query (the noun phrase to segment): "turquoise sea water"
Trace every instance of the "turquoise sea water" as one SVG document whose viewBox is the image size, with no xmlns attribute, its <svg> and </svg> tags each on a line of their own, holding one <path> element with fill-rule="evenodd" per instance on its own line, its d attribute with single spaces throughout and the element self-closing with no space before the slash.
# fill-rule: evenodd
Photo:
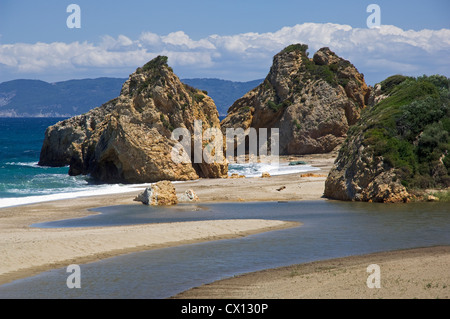
<svg viewBox="0 0 450 319">
<path fill-rule="evenodd" d="M 5 207 L 44 201 L 99 194 L 127 191 L 129 187 L 121 185 L 100 185 L 96 183 L 87 176 L 80 176 L 74 177 L 68 175 L 68 167 L 55 168 L 38 166 L 39 157 L 46 128 L 63 119 L 61 118 L 0 118 L 0 208 Z"/>
<path fill-rule="evenodd" d="M 22 197 L 39 194 L 48 194 L 55 190 L 67 187 L 70 183 L 74 186 L 84 182 L 65 178 L 68 172 L 68 168 L 56 168 L 38 167 L 38 162 L 45 130 L 48 126 L 52 125 L 62 119 L 54 118 L 0 118 L 0 198 L 7 198 Z"/>
</svg>

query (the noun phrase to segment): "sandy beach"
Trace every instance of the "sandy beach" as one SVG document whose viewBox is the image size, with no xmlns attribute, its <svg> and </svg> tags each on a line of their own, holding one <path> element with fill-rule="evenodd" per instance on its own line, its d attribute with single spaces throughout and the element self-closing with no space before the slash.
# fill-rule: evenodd
<svg viewBox="0 0 450 319">
<path fill-rule="evenodd" d="M 133 200 L 141 190 L 135 192 L 55 201 L 0 209 L 0 253 L 2 260 L 0 267 L 0 285 L 17 279 L 26 277 L 51 269 L 89 262 L 133 252 L 198 242 L 238 237 L 277 229 L 302 226 L 298 223 L 273 220 L 225 220 L 90 228 L 46 229 L 29 227 L 34 223 L 87 216 L 95 213 L 89 209 L 115 205 L 143 205 Z M 194 289 L 177 296 L 177 298 L 380 298 L 448 298 L 450 281 L 449 273 L 450 251 L 448 246 L 432 249 L 404 251 L 397 253 L 383 253 L 376 256 L 375 260 L 383 268 L 384 284 L 399 288 L 368 290 L 365 285 L 351 284 L 367 278 L 366 265 L 370 258 L 358 256 L 303 265 L 299 265 L 241 276 Z M 203 179 L 195 181 L 174 184 L 178 194 L 193 188 L 202 203 L 219 202 L 325 200 L 322 196 L 326 176 L 334 161 L 335 154 L 296 157 L 288 160 L 303 160 L 320 169 L 309 174 L 301 173 L 260 178 Z M 395 286 L 395 282 L 408 282 L 408 286 Z M 418 269 L 427 269 L 427 271 L 418 273 Z"/>
<path fill-rule="evenodd" d="M 222 280 L 183 292 L 173 297 L 180 299 L 225 299 L 362 299 L 450 299 L 450 246 L 431 247 L 385 252 L 320 261 L 261 271 Z M 367 279 L 372 273 L 367 272 L 367 267 L 373 264 L 380 266 L 380 287 L 368 288 Z"/>
<path fill-rule="evenodd" d="M 72 218 L 77 218 L 95 214 L 91 209 L 98 207 L 117 205 L 143 205 L 133 200 L 141 190 L 134 192 L 62 200 L 25 205 L 0 209 L 0 253 L 2 260 L 0 267 L 0 285 L 48 270 L 69 265 L 73 263 L 80 264 L 132 252 L 199 242 L 245 236 L 256 233 L 290 227 L 298 226 L 298 223 L 280 221 L 258 220 L 230 220 L 110 227 L 99 227 L 68 229 L 46 229 L 30 227 L 34 223 Z M 321 199 L 326 174 L 334 161 L 334 156 L 330 154 L 326 156 L 310 156 L 301 158 L 322 170 L 314 172 L 316 177 L 302 177 L 298 174 L 281 175 L 268 178 L 257 178 L 203 179 L 181 183 L 174 183 L 178 195 L 192 188 L 200 198 L 199 203 L 218 202 L 295 200 L 309 199 Z"/>
<path fill-rule="evenodd" d="M 79 200 L 56 201 L 0 210 L 0 253 L 2 260 L 0 267 L 0 284 L 39 273 L 43 271 L 75 264 L 80 264 L 127 253 L 205 241 L 231 238 L 250 235 L 256 233 L 289 227 L 298 226 L 298 223 L 279 221 L 257 220 L 229 220 L 174 223 L 107 227 L 98 227 L 67 229 L 58 228 L 52 229 L 46 229 L 29 227 L 33 223 L 60 219 L 82 217 L 92 213 L 87 210 L 93 207 L 115 204 L 132 204 L 133 194 L 117 196 L 90 197 Z"/>
</svg>

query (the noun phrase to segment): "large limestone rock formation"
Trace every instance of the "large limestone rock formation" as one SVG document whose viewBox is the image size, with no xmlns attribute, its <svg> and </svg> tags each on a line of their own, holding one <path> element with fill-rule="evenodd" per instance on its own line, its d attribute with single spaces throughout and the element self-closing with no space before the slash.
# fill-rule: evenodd
<svg viewBox="0 0 450 319">
<path fill-rule="evenodd" d="M 316 52 L 312 59 L 308 58 L 307 45 L 296 44 L 287 47 L 275 56 L 269 73 L 263 83 L 239 99 L 229 108 L 227 117 L 221 123 L 223 134 L 226 134 L 226 128 L 242 128 L 248 132 L 251 127 L 257 131 L 261 128 L 279 128 L 279 154 L 302 154 L 330 152 L 343 142 L 346 136 L 348 128 L 358 120 L 361 110 L 366 106 L 370 93 L 363 76 L 350 62 L 339 57 L 328 48 L 323 48 Z"/>
<path fill-rule="evenodd" d="M 90 138 L 97 127 L 113 109 L 117 102 L 116 98 L 84 114 L 67 119 L 47 128 L 43 144 L 40 155 L 39 165 L 56 167 L 69 165 L 74 154 L 81 154 L 81 145 L 86 139 Z"/>
<path fill-rule="evenodd" d="M 210 128 L 221 129 L 216 107 L 213 101 L 207 94 L 182 83 L 167 64 L 167 57 L 159 56 L 135 71 L 124 84 L 118 97 L 87 113 L 58 123 L 47 129 L 39 161 L 39 165 L 54 166 L 70 165 L 69 175 L 89 174 L 99 181 L 107 182 L 138 183 L 154 182 L 162 180 L 189 180 L 201 177 L 214 178 L 227 176 L 227 166 L 225 162 L 202 163 L 172 161 L 171 151 L 178 141 L 171 139 L 171 132 L 176 128 L 186 128 L 193 137 L 194 121 L 201 121 L 203 130 Z"/>
</svg>

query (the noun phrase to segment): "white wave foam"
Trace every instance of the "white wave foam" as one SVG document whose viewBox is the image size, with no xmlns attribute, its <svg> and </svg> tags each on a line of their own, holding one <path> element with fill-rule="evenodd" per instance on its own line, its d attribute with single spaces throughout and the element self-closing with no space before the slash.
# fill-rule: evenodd
<svg viewBox="0 0 450 319">
<path fill-rule="evenodd" d="M 113 184 L 115 185 L 100 186 L 93 188 L 70 192 L 66 192 L 43 195 L 31 196 L 8 198 L 0 198 L 0 208 L 24 205 L 51 201 L 93 196 L 115 194 L 131 192 L 142 190 L 146 187 L 146 184 L 127 185 L 123 185 Z"/>
<path fill-rule="evenodd" d="M 63 191 L 51 194 L 47 194 L 43 195 L 42 192 L 46 192 L 46 189 L 35 192 L 28 192 L 25 188 L 24 190 L 16 189 L 15 192 L 25 194 L 35 194 L 34 196 L 30 196 L 7 198 L 0 198 L 0 208 L 16 206 L 59 200 L 69 199 L 92 196 L 105 195 L 133 192 L 143 190 L 152 183 L 146 183 L 144 184 L 138 184 L 122 185 L 118 184 L 108 185 L 86 186 L 84 187 L 67 189 Z M 243 164 L 230 164 L 228 171 L 229 175 L 236 173 L 250 177 L 260 177 L 263 172 L 267 172 L 271 175 L 275 176 L 277 175 L 292 174 L 304 172 L 321 170 L 309 165 L 288 165 L 288 163 L 271 164 L 263 163 L 245 163 Z M 37 161 L 32 163 L 17 163 L 13 165 L 37 165 Z M 172 183 L 184 183 L 182 181 Z"/>
<path fill-rule="evenodd" d="M 287 163 L 245 163 L 241 164 L 229 164 L 228 174 L 230 175 L 234 173 L 248 177 L 260 177 L 263 172 L 268 172 L 269 174 L 274 176 L 279 175 L 292 174 L 319 170 L 321 169 L 308 165 L 290 165 Z"/>
<path fill-rule="evenodd" d="M 26 167 L 41 168 L 53 168 L 55 167 L 46 166 L 42 166 L 37 163 L 39 162 L 7 162 L 4 164 L 12 166 L 22 166 Z M 68 168 L 70 166 L 64 166 Z"/>
<path fill-rule="evenodd" d="M 35 167 L 39 167 L 38 164 L 38 162 L 8 162 L 4 164 L 14 166 L 20 166 Z"/>
</svg>

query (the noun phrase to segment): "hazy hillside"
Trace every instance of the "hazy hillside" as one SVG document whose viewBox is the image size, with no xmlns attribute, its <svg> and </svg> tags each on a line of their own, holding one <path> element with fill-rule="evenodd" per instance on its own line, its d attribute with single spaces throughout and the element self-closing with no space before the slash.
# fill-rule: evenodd
<svg viewBox="0 0 450 319">
<path fill-rule="evenodd" d="M 0 83 L 0 117 L 36 117 L 40 116 L 49 117 L 68 117 L 84 113 L 118 96 L 122 86 L 126 79 L 118 78 L 99 78 L 95 79 L 84 79 L 50 83 L 38 80 L 16 80 Z M 259 84 L 261 80 L 246 82 L 237 82 L 214 79 L 184 79 L 183 82 L 199 89 L 208 91 L 209 96 L 213 98 L 221 115 L 225 115 L 229 107 L 234 101 Z"/>
<path fill-rule="evenodd" d="M 5 117 L 29 117 L 44 116 L 48 117 L 55 116 L 61 117 L 74 115 L 84 113 L 93 108 L 98 106 L 119 95 L 121 87 L 125 79 L 113 78 L 99 78 L 95 79 L 72 80 L 54 83 L 49 83 L 38 80 L 16 80 L 0 83 L 0 116 Z"/>
<path fill-rule="evenodd" d="M 253 89 L 262 83 L 263 79 L 250 81 L 246 82 L 238 82 L 216 79 L 197 78 L 195 79 L 182 79 L 181 81 L 189 85 L 202 90 L 206 90 L 209 96 L 213 98 L 214 100 L 220 115 L 226 115 L 229 107 L 238 99 L 245 95 L 249 91 Z"/>
</svg>

